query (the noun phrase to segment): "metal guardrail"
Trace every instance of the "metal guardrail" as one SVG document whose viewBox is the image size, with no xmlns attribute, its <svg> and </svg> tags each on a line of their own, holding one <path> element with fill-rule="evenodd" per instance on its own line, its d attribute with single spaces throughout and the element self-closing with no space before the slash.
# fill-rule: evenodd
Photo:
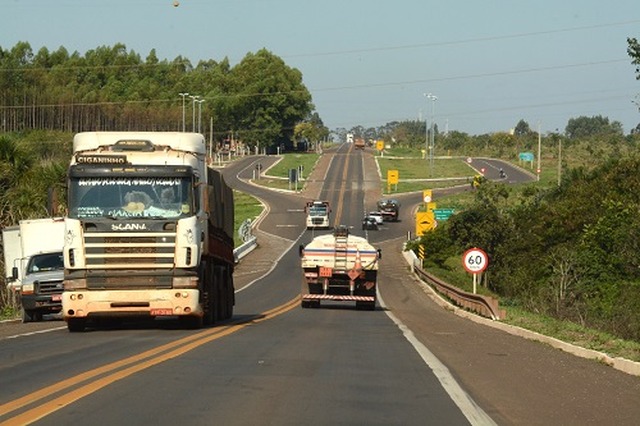
<svg viewBox="0 0 640 426">
<path fill-rule="evenodd" d="M 506 318 L 506 311 L 499 309 L 499 302 L 495 298 L 466 292 L 445 282 L 423 270 L 418 264 L 417 257 L 413 262 L 413 271 L 425 282 L 437 291 L 445 296 L 458 306 L 469 310 L 486 317 L 496 320 L 501 320 Z"/>
<path fill-rule="evenodd" d="M 242 258 L 248 254 L 257 247 L 257 236 L 251 236 L 247 241 L 238 247 L 234 249 L 233 254 L 234 252 L 234 259 L 237 264 Z"/>
</svg>

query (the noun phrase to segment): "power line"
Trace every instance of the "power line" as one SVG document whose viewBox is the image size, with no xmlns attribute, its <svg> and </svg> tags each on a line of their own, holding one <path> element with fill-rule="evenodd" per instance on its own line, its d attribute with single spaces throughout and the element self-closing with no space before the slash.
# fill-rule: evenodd
<svg viewBox="0 0 640 426">
<path fill-rule="evenodd" d="M 287 55 L 283 55 L 284 58 L 293 58 L 340 55 L 389 51 L 448 46 L 475 43 L 504 40 L 555 34 L 565 33 L 628 25 L 640 23 L 640 19 L 633 20 L 610 23 L 551 30 L 530 32 L 495 36 L 481 37 L 451 41 L 434 42 L 384 47 L 378 47 L 357 49 L 341 50 L 325 52 L 308 53 Z"/>
</svg>

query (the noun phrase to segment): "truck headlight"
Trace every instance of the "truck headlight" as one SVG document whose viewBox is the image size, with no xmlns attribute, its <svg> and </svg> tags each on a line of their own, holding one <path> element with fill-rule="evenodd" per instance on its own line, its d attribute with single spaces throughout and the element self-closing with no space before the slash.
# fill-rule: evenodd
<svg viewBox="0 0 640 426">
<path fill-rule="evenodd" d="M 74 279 L 72 280 L 64 280 L 63 285 L 65 291 L 69 291 L 86 290 L 87 288 L 87 284 L 86 279 Z"/>
<path fill-rule="evenodd" d="M 192 276 L 184 276 L 180 277 L 174 277 L 173 280 L 173 288 L 197 288 L 198 282 L 198 277 Z"/>
<path fill-rule="evenodd" d="M 23 284 L 21 290 L 22 294 L 33 294 L 34 290 L 34 284 L 32 283 L 28 283 L 30 284 Z"/>
</svg>

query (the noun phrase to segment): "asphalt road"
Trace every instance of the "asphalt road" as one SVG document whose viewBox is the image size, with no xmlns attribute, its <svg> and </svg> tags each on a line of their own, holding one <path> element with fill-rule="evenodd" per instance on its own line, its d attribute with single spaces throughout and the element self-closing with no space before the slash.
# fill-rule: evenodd
<svg viewBox="0 0 640 426">
<path fill-rule="evenodd" d="M 135 323 L 81 333 L 68 333 L 61 322 L 0 325 L 0 424 L 24 424 L 36 420 L 40 424 L 92 423 L 97 424 L 293 424 L 558 424 L 636 424 L 640 416 L 640 379 L 599 363 L 577 357 L 458 316 L 439 306 L 414 278 L 400 253 L 404 235 L 411 229 L 411 206 L 418 194 L 403 195 L 402 221 L 368 233 L 370 240 L 384 251 L 378 283 L 382 302 L 375 311 L 358 311 L 348 304 L 328 304 L 319 309 L 300 309 L 298 298 L 302 280 L 296 245 L 309 241 L 315 234 L 304 229 L 304 216 L 300 211 L 309 196 L 331 200 L 336 223 L 350 225 L 354 233 L 362 234 L 359 221 L 381 195 L 371 153 L 342 148 L 325 156 L 307 194 L 278 193 L 248 184 L 240 178 L 251 176 L 255 161 L 268 162 L 273 158 L 245 158 L 224 171 L 226 180 L 237 189 L 255 194 L 269 205 L 269 213 L 260 224 L 261 246 L 238 267 L 236 306 L 232 320 L 217 326 L 197 331 L 180 330 L 173 322 Z M 517 173 L 506 169 L 508 179 Z"/>
</svg>

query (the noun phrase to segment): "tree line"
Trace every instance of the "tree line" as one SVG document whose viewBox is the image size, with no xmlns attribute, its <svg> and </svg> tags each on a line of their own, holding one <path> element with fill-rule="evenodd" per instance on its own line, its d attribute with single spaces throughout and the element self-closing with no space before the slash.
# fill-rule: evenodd
<svg viewBox="0 0 640 426">
<path fill-rule="evenodd" d="M 83 55 L 77 52 L 70 53 L 63 47 L 51 52 L 45 46 L 35 53 L 28 42 L 20 42 L 10 49 L 0 48 L 0 132 L 46 130 L 71 132 L 120 130 L 179 131 L 184 127 L 188 131 L 200 131 L 211 135 L 217 143 L 231 137 L 245 141 L 249 146 L 293 145 L 295 125 L 307 121 L 320 128 L 324 127 L 315 110 L 310 93 L 303 83 L 301 72 L 286 65 L 283 60 L 265 49 L 246 55 L 235 67 L 225 58 L 220 61 L 204 60 L 194 65 L 181 55 L 170 61 L 158 59 L 154 49 L 144 58 L 121 43 L 111 46 L 102 46 L 88 51 Z M 198 126 L 194 126 L 196 114 Z"/>
</svg>

